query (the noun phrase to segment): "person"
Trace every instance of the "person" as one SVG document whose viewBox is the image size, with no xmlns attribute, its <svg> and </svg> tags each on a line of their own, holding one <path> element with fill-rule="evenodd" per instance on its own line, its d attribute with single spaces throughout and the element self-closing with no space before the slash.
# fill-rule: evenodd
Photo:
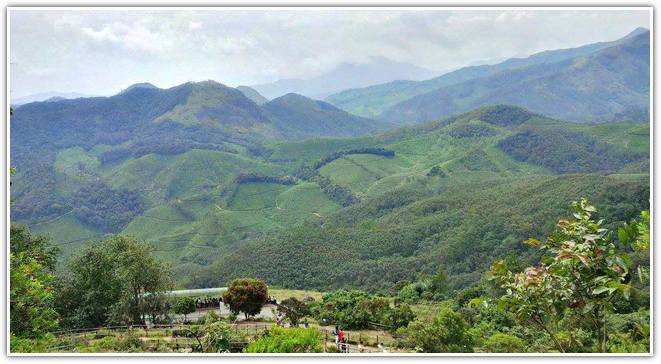
<svg viewBox="0 0 661 364">
<path fill-rule="evenodd" d="M 304 327 L 306 330 L 309 326 L 309 324 L 307 318 L 305 318 L 304 321 Z"/>
<path fill-rule="evenodd" d="M 346 333 L 342 330 L 340 330 L 338 334 L 338 337 L 340 349 L 341 352 L 349 352 L 349 348 L 347 340 Z"/>
<path fill-rule="evenodd" d="M 339 340 L 339 335 L 338 337 L 339 331 L 339 327 L 336 325 L 332 332 L 332 336 L 333 335 L 335 339 L 335 343 L 338 344 Z"/>
</svg>

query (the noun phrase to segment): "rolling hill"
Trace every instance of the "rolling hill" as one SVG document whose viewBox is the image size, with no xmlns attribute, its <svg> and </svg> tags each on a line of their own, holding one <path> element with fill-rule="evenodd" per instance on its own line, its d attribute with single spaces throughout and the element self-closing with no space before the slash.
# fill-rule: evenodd
<svg viewBox="0 0 661 364">
<path fill-rule="evenodd" d="M 458 288 L 475 284 L 494 259 L 514 256 L 525 263 L 540 258 L 520 243 L 529 237 L 539 237 L 549 233 L 559 218 L 567 215 L 569 203 L 581 196 L 588 196 L 600 209 L 600 216 L 611 222 L 625 221 L 649 205 L 649 177 L 646 162 L 649 155 L 649 128 L 646 124 L 626 123 L 591 125 L 562 122 L 515 107 L 502 105 L 482 108 L 458 116 L 431 123 L 395 130 L 361 141 L 359 145 L 377 147 L 394 151 L 394 157 L 365 154 L 347 154 L 319 167 L 319 174 L 350 189 L 359 198 L 359 202 L 317 218 L 305 220 L 297 225 L 254 238 L 232 250 L 220 252 L 214 263 L 195 269 L 191 266 L 180 272 L 188 285 L 217 285 L 239 276 L 257 276 L 273 284 L 324 289 L 357 286 L 373 290 L 386 289 L 401 281 L 415 281 L 418 274 L 435 272 L 440 265 L 449 272 L 452 286 Z M 284 154 L 301 157 L 304 164 L 313 165 L 305 151 L 326 148 L 324 154 L 355 148 L 352 140 L 318 145 L 316 140 L 292 143 L 280 143 L 269 147 L 272 157 Z M 560 143 L 549 143 L 538 147 L 534 142 L 521 147 L 529 157 L 523 160 L 508 145 L 531 130 L 563 136 L 568 132 L 573 136 Z M 595 159 L 596 163 L 585 163 L 575 157 L 577 153 L 587 159 Z M 429 173 L 436 166 L 442 173 Z"/>
<path fill-rule="evenodd" d="M 118 222 L 112 231 L 118 231 L 134 216 L 158 201 L 178 196 L 180 190 L 203 184 L 201 177 L 194 181 L 171 171 L 183 169 L 175 160 L 186 155 L 193 157 L 196 164 L 201 157 L 196 151 L 215 152 L 218 160 L 251 160 L 261 152 L 263 143 L 312 137 L 335 136 L 360 136 L 382 130 L 384 123 L 356 117 L 325 103 L 306 99 L 302 102 L 290 102 L 303 98 L 289 97 L 261 106 L 250 100 L 240 91 L 213 81 L 188 83 L 167 89 L 161 89 L 146 83 L 133 85 L 114 96 L 30 103 L 16 108 L 11 119 L 11 164 L 17 167 L 16 187 L 11 190 L 17 204 L 12 209 L 13 219 L 42 221 L 72 210 L 71 196 L 80 198 L 75 202 L 86 208 L 76 210 L 79 216 L 88 215 L 105 207 L 106 212 L 94 217 L 94 226 L 101 227 L 104 219 Z M 151 189 L 148 193 L 139 192 L 131 196 L 132 208 L 122 210 L 122 217 L 112 216 L 111 209 L 126 191 L 138 186 Z M 87 188 L 101 196 L 95 201 L 87 201 L 81 193 Z M 208 177 L 217 184 L 225 178 L 198 165 L 206 173 L 213 173 Z M 230 180 L 245 170 L 220 170 Z M 205 164 L 214 162 L 203 158 Z"/>
<path fill-rule="evenodd" d="M 362 88 L 346 90 L 329 96 L 325 100 L 340 108 L 355 114 L 368 117 L 376 117 L 399 103 L 404 102 L 416 96 L 425 94 L 436 90 L 476 79 L 493 76 L 501 72 L 523 68 L 556 63 L 579 57 L 587 56 L 601 50 L 619 45 L 643 34 L 649 34 L 649 30 L 642 28 L 638 28 L 623 38 L 610 42 L 595 43 L 575 48 L 546 51 L 538 53 L 526 58 L 513 58 L 495 65 L 488 65 L 465 67 L 425 81 L 398 81 Z M 408 121 L 406 120 L 398 120 L 399 123 Z M 495 99 L 491 104 L 498 103 Z"/>
<path fill-rule="evenodd" d="M 289 139 L 302 139 L 319 136 L 336 137 L 347 137 L 359 135 L 373 134 L 378 131 L 382 131 L 393 125 L 353 115 L 322 101 L 315 100 L 296 94 L 290 93 L 265 103 L 263 108 L 278 130 Z"/>
<path fill-rule="evenodd" d="M 56 150 L 52 164 L 23 170 L 12 180 L 12 221 L 26 223 L 37 232 L 50 234 L 66 256 L 87 240 L 121 232 L 154 242 L 158 254 L 172 262 L 180 287 L 204 287 L 220 285 L 237 276 L 259 276 L 271 283 L 289 287 L 361 287 L 376 291 L 443 266 L 450 272 L 453 287 L 463 287 L 475 283 L 494 258 L 514 254 L 526 262 L 538 258 L 519 244 L 524 238 L 546 234 L 566 211 L 568 201 L 584 196 L 590 197 L 609 221 L 624 221 L 649 205 L 649 125 L 633 123 L 588 125 L 563 122 L 510 105 L 486 106 L 454 117 L 357 138 L 315 138 L 296 141 L 276 141 L 251 151 L 237 143 L 231 151 L 201 145 L 168 153 L 155 151 L 112 159 L 103 156 L 118 147 L 102 143 L 92 147 L 74 146 Z M 281 101 L 317 102 L 292 94 Z M 195 98 L 179 106 L 193 109 L 200 104 Z M 269 108 L 263 108 L 265 119 L 271 120 Z"/>
<path fill-rule="evenodd" d="M 503 103 L 517 105 L 553 117 L 575 122 L 636 121 L 647 121 L 649 117 L 649 71 L 650 63 L 649 32 L 633 36 L 615 45 L 584 56 L 572 58 L 558 62 L 519 68 L 437 89 L 399 103 L 384 111 L 381 116 L 384 120 L 418 122 L 433 120 L 485 105 Z"/>
</svg>

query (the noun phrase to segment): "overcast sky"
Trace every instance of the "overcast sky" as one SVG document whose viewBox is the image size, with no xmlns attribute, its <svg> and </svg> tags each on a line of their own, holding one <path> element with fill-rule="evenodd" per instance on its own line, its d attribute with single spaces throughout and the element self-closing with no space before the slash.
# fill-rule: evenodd
<svg viewBox="0 0 661 364">
<path fill-rule="evenodd" d="M 10 10 L 10 61 L 12 98 L 45 91 L 76 92 L 99 95 L 113 94 L 133 83 L 150 82 L 160 87 L 168 87 L 185 82 L 213 79 L 231 86 L 269 82 L 284 78 L 311 78 L 344 62 L 363 63 L 371 56 L 380 56 L 440 71 L 459 67 L 479 61 L 527 55 L 543 50 L 572 47 L 589 43 L 616 39 L 640 26 L 649 28 L 649 11 L 481 11 L 379 10 L 364 11 L 292 10 L 211 10 L 189 11 L 178 10 L 158 11 L 130 10 L 94 11 Z"/>
</svg>

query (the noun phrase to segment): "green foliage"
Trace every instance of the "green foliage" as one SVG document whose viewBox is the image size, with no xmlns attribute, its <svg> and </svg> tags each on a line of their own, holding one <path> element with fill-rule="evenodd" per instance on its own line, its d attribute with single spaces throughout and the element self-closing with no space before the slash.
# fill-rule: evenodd
<svg viewBox="0 0 661 364">
<path fill-rule="evenodd" d="M 53 334 L 48 333 L 38 338 L 30 338 L 18 337 L 10 333 L 9 346 L 9 353 L 44 353 L 48 352 L 48 348 L 55 342 L 56 338 Z"/>
<path fill-rule="evenodd" d="M 415 316 L 409 306 L 404 304 L 396 304 L 393 308 L 390 304 L 390 300 L 384 297 L 372 295 L 360 290 L 344 290 L 343 289 L 324 294 L 321 301 L 312 308 L 312 313 L 319 322 L 325 325 L 338 325 L 343 328 L 356 329 L 362 329 L 372 327 L 387 327 L 393 331 L 400 327 L 408 324 Z"/>
<path fill-rule="evenodd" d="M 184 320 L 186 320 L 186 315 L 192 313 L 196 312 L 196 305 L 194 297 L 181 297 L 177 299 L 174 308 L 174 312 L 177 314 L 184 314 Z"/>
<path fill-rule="evenodd" d="M 409 324 L 406 330 L 402 330 L 407 336 L 406 340 L 408 344 L 413 347 L 418 351 L 432 353 L 456 353 L 473 352 L 473 347 L 474 343 L 469 331 L 469 326 L 459 314 L 449 309 L 445 308 L 431 321 L 424 319 L 419 319 Z"/>
<path fill-rule="evenodd" d="M 648 284 L 650 272 L 650 258 L 649 254 L 650 248 L 650 219 L 649 212 L 643 210 L 639 221 L 634 220 L 629 223 L 625 223 L 618 228 L 618 238 L 623 247 L 631 250 L 634 255 L 634 260 L 632 264 L 636 271 L 638 279 L 641 284 Z"/>
<path fill-rule="evenodd" d="M 298 326 L 299 321 L 303 318 L 311 314 L 310 310 L 307 305 L 303 302 L 294 297 L 290 297 L 281 301 L 278 306 L 277 309 L 279 315 L 283 315 L 293 326 Z"/>
<path fill-rule="evenodd" d="M 416 283 L 411 283 L 406 285 L 400 289 L 397 296 L 401 301 L 409 303 L 416 303 L 420 301 L 422 295 L 426 289 L 425 285 L 421 281 Z"/>
<path fill-rule="evenodd" d="M 416 317 L 416 315 L 408 304 L 396 304 L 392 309 L 391 307 L 388 317 L 388 326 L 390 327 L 390 331 L 394 332 L 400 328 L 408 326 Z"/>
<path fill-rule="evenodd" d="M 10 252 L 10 334 L 18 337 L 37 338 L 41 337 L 47 332 L 58 326 L 58 314 L 53 308 L 53 291 L 52 286 L 53 276 L 38 260 L 24 252 L 15 255 Z"/>
<path fill-rule="evenodd" d="M 96 181 L 93 183 L 85 184 L 72 195 L 72 205 L 75 206 L 74 213 L 81 222 L 105 232 L 115 232 L 119 231 L 136 216 L 142 213 L 145 209 L 145 204 L 141 197 L 138 193 L 126 190 L 115 191 L 111 189 L 102 182 Z"/>
<path fill-rule="evenodd" d="M 107 336 L 95 341 L 89 346 L 82 347 L 79 351 L 86 353 L 118 353 L 116 352 L 132 353 L 145 352 L 145 346 L 141 339 L 134 334 L 128 333 L 130 334 L 114 336 L 116 335 Z"/>
<path fill-rule="evenodd" d="M 606 352 L 608 339 L 607 317 L 613 310 L 612 299 L 620 295 L 625 299 L 629 299 L 631 288 L 629 281 L 629 273 L 631 260 L 626 252 L 617 252 L 610 231 L 602 227 L 602 221 L 593 221 L 592 216 L 597 210 L 584 199 L 579 202 L 573 202 L 574 220 L 560 220 L 556 231 L 543 242 L 531 238 L 526 243 L 544 250 L 552 256 L 543 259 L 541 266 L 528 268 L 522 273 L 513 274 L 507 270 L 502 261 L 494 263 L 492 273 L 507 291 L 500 302 L 514 312 L 519 320 L 537 326 L 549 335 L 557 349 L 564 352 L 568 349 L 557 333 L 561 331 L 563 319 L 572 324 L 586 327 L 592 331 L 599 343 L 599 351 Z"/>
<path fill-rule="evenodd" d="M 231 343 L 232 335 L 231 327 L 225 322 L 219 320 L 204 324 L 201 330 L 202 336 L 200 341 L 202 346 L 202 351 L 208 353 L 220 353 L 229 352 Z"/>
<path fill-rule="evenodd" d="M 243 312 L 246 318 L 259 314 L 268 297 L 268 289 L 265 283 L 261 280 L 249 278 L 240 278 L 232 281 L 229 286 L 228 290 L 223 293 L 222 300 L 230 309 L 235 314 Z"/>
<path fill-rule="evenodd" d="M 501 333 L 496 333 L 487 339 L 485 343 L 485 347 L 488 352 L 495 353 L 515 353 L 526 352 L 526 343 L 521 339 L 515 336 L 507 334 Z"/>
<path fill-rule="evenodd" d="M 323 352 L 323 340 L 321 332 L 315 329 L 293 328 L 272 327 L 266 334 L 254 342 L 248 345 L 244 351 L 247 353 L 319 353 Z"/>
<path fill-rule="evenodd" d="M 110 323 L 143 324 L 148 315 L 152 322 L 161 320 L 169 309 L 164 303 L 164 292 L 171 288 L 171 280 L 168 266 L 156 259 L 152 254 L 153 249 L 149 243 L 141 242 L 129 237 L 118 236 L 99 242 L 91 242 L 69 260 L 67 274 L 61 276 L 58 287 L 58 310 L 67 326 L 80 327 L 94 327 Z"/>
<path fill-rule="evenodd" d="M 498 143 L 499 148 L 516 160 L 538 165 L 548 168 L 558 173 L 597 172 L 604 171 L 614 171 L 633 161 L 639 161 L 647 158 L 646 154 L 630 153 L 623 153 L 606 144 L 602 143 L 596 138 L 585 133 L 561 130 L 551 130 L 530 127 L 508 137 Z"/>
<path fill-rule="evenodd" d="M 43 268 L 51 272 L 55 271 L 57 260 L 58 248 L 52 244 L 47 236 L 39 235 L 33 235 L 29 228 L 24 225 L 10 224 L 10 253 L 17 255 L 24 253 L 43 266 Z"/>
<path fill-rule="evenodd" d="M 55 256 L 57 250 L 51 246 L 47 238 L 42 236 L 33 236 L 26 227 L 11 225 L 10 230 L 10 253 L 9 258 L 10 280 L 9 284 L 10 314 L 10 334 L 16 341 L 24 338 L 35 339 L 41 339 L 50 331 L 58 327 L 58 316 L 53 306 L 54 297 L 53 272 L 56 263 Z"/>
</svg>

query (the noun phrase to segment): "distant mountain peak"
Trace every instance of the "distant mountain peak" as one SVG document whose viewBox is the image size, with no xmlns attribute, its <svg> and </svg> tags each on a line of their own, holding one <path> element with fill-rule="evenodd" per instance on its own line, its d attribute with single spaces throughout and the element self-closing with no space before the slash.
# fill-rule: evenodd
<svg viewBox="0 0 661 364">
<path fill-rule="evenodd" d="M 638 27 L 632 31 L 622 38 L 620 39 L 624 39 L 637 36 L 638 35 L 646 33 L 649 33 L 649 29 L 645 27 Z"/>
<path fill-rule="evenodd" d="M 159 89 L 159 88 L 152 84 L 147 82 L 144 82 L 140 83 L 136 83 L 131 85 L 125 89 L 120 92 L 120 94 L 123 94 L 136 89 Z"/>
<path fill-rule="evenodd" d="M 369 86 L 402 79 L 413 80 L 423 80 L 438 75 L 438 72 L 420 67 L 416 65 L 392 60 L 382 56 L 371 56 L 366 62 L 345 62 L 318 76 L 308 79 L 282 79 L 272 83 L 250 86 L 261 94 L 272 99 L 292 92 L 316 99 L 322 99 L 331 94 L 345 89 Z"/>
</svg>

